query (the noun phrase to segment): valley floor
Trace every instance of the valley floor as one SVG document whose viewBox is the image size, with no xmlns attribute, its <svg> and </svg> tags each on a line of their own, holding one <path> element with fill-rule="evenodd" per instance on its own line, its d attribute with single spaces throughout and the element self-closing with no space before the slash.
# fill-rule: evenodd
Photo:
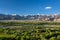
<svg viewBox="0 0 60 40">
<path fill-rule="evenodd" d="M 0 40 L 60 40 L 60 22 L 28 22 L 24 21 L 26 22 L 0 22 Z"/>
</svg>

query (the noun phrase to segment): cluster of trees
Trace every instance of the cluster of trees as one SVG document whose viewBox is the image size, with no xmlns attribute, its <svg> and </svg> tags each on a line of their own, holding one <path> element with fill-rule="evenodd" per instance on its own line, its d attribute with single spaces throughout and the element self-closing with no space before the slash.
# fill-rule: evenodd
<svg viewBox="0 0 60 40">
<path fill-rule="evenodd" d="M 43 25 L 47 24 L 48 25 L 48 24 L 50 25 L 50 24 L 55 25 L 55 24 L 57 25 L 57 24 L 60 24 L 60 23 L 52 22 L 51 23 L 48 23 L 48 22 L 41 22 L 39 23 L 38 21 L 37 23 L 33 23 L 31 22 L 29 23 L 29 22 L 0 22 L 0 25 L 3 25 L 3 26 L 11 26 L 15 28 L 11 28 L 11 27 L 8 28 L 2 27 L 2 28 L 0 27 L 0 40 L 60 40 L 60 27 L 59 30 L 55 30 L 58 29 L 58 28 L 53 27 L 53 30 L 48 26 L 49 28 L 46 27 L 47 28 L 43 27 Z M 23 26 L 21 28 L 16 28 L 18 26 L 20 27 L 19 25 L 30 25 L 30 27 L 24 27 Z M 37 26 L 34 26 L 34 25 L 37 25 Z M 38 26 L 38 25 L 41 25 L 41 26 Z M 13 26 L 16 26 L 16 27 Z M 32 25 L 33 25 L 33 26 Z"/>
<path fill-rule="evenodd" d="M 53 29 L 53 33 L 51 29 L 47 28 L 45 29 L 47 30 L 41 30 L 40 31 L 41 27 L 36 26 L 38 27 L 33 27 L 33 30 L 32 31 L 28 31 L 22 30 L 19 32 L 18 32 L 15 30 L 7 28 L 3 29 L 4 28 L 0 28 L 0 40 L 60 40 L 60 31 L 54 31 Z M 28 30 L 29 30 L 29 29 L 28 28 Z"/>
<path fill-rule="evenodd" d="M 25 25 L 60 25 L 60 22 L 0 22 L 0 25 L 12 26 L 16 26 Z"/>
</svg>

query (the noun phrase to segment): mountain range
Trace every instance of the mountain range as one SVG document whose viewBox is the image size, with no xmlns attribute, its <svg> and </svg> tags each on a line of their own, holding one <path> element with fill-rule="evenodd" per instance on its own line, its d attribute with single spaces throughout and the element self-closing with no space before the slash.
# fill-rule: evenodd
<svg viewBox="0 0 60 40">
<path fill-rule="evenodd" d="M 60 14 L 56 14 L 48 15 L 29 15 L 25 16 L 15 15 L 10 15 L 0 14 L 0 20 L 32 20 L 40 18 L 60 18 Z"/>
</svg>

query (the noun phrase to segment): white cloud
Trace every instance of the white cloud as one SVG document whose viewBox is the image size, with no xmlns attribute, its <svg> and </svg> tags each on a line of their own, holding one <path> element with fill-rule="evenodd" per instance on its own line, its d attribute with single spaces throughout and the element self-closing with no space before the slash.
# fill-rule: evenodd
<svg viewBox="0 0 60 40">
<path fill-rule="evenodd" d="M 47 9 L 52 9 L 52 7 L 48 6 L 44 8 L 46 9 L 49 10 Z"/>
</svg>

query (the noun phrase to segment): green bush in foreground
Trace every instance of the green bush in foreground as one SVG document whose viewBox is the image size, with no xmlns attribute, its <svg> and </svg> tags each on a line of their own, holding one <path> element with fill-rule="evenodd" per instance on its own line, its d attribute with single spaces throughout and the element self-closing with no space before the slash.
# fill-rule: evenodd
<svg viewBox="0 0 60 40">
<path fill-rule="evenodd" d="M 57 27 L 50 27 L 49 25 L 48 27 L 44 27 L 45 24 L 49 24 L 52 25 L 52 23 L 48 23 L 46 22 L 46 23 L 44 22 L 43 23 L 28 23 L 27 21 L 26 23 L 19 23 L 19 22 L 18 23 L 11 22 L 11 23 L 0 23 L 0 24 L 4 25 L 4 27 L 0 28 L 0 40 L 60 40 L 60 28 L 57 28 Z M 10 27 L 8 26 L 8 28 L 6 28 L 7 25 L 10 25 Z M 17 25 L 23 25 L 18 27 Z M 57 23 L 54 23 L 54 25 L 57 24 Z M 29 26 L 26 26 L 26 25 L 29 25 Z M 37 25 L 37 26 L 34 26 L 34 25 Z M 41 26 L 38 25 L 40 24 Z M 59 25 L 60 23 L 58 23 Z M 15 28 L 14 26 L 16 26 Z M 25 24 L 27 24 L 25 25 Z M 44 24 L 44 25 L 43 24 Z M 25 25 L 25 26 L 24 25 Z M 33 26 L 32 26 L 33 25 Z M 12 26 L 12 27 L 11 27 Z M 56 29 L 55 29 L 56 28 Z M 57 30 L 58 29 L 58 30 Z"/>
</svg>

